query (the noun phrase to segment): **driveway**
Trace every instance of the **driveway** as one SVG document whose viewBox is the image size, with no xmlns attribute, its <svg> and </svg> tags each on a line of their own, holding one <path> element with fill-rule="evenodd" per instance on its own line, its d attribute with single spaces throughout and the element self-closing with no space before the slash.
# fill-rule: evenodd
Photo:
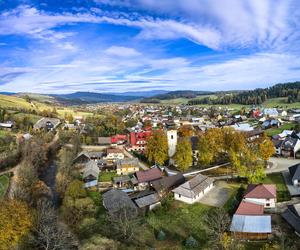
<svg viewBox="0 0 300 250">
<path fill-rule="evenodd" d="M 287 170 L 289 169 L 287 168 L 296 164 L 300 163 L 300 160 L 298 159 L 286 158 L 282 158 L 272 157 L 268 160 L 270 161 L 272 166 L 270 168 L 266 169 L 266 174 L 274 173 L 279 172 L 283 172 Z"/>
<path fill-rule="evenodd" d="M 224 205 L 230 197 L 231 190 L 225 186 L 220 183 L 221 182 L 216 182 L 214 187 L 207 193 L 205 194 L 203 198 L 199 200 L 199 204 L 200 203 L 207 205 L 216 207 L 220 207 L 224 206 Z"/>
</svg>

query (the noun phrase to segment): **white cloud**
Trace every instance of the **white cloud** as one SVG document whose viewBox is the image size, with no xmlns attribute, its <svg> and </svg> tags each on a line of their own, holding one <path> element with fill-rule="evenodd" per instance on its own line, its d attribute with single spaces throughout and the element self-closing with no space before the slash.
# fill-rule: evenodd
<svg viewBox="0 0 300 250">
<path fill-rule="evenodd" d="M 141 55 L 141 53 L 132 48 L 120 46 L 112 46 L 105 50 L 106 53 L 110 55 L 114 55 L 120 57 L 133 57 Z"/>
</svg>

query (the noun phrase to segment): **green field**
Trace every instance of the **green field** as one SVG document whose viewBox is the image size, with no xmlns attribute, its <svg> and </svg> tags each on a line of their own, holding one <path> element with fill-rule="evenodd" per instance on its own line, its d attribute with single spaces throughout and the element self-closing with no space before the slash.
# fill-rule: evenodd
<svg viewBox="0 0 300 250">
<path fill-rule="evenodd" d="M 287 98 L 271 98 L 273 99 L 269 99 L 261 105 L 264 107 L 268 107 L 267 108 L 273 107 L 292 108 L 296 108 L 296 109 L 300 108 L 300 102 L 291 103 L 287 103 Z M 215 95 L 204 95 L 194 98 L 190 99 L 184 98 L 179 98 L 168 100 L 161 100 L 162 105 L 163 104 L 168 104 L 172 105 L 187 104 L 189 100 L 197 100 L 202 99 L 207 97 L 216 98 L 218 97 Z M 197 105 L 195 106 L 202 107 L 208 107 L 213 106 L 220 107 L 218 106 L 225 107 L 237 110 L 241 109 L 243 107 L 249 108 L 253 105 L 233 104 L 225 105 L 217 104 L 219 105 L 214 105 L 200 104 L 202 105 Z"/>
<path fill-rule="evenodd" d="M 117 175 L 116 171 L 111 171 L 109 172 L 101 172 L 99 176 L 99 181 L 102 182 L 108 182 L 112 181 L 112 178 L 117 176 Z"/>
<path fill-rule="evenodd" d="M 0 178 L 0 199 L 2 199 L 6 193 L 7 189 L 9 185 L 9 177 L 6 175 L 1 175 Z"/>
<path fill-rule="evenodd" d="M 272 128 L 265 130 L 266 135 L 271 136 L 272 136 L 276 135 L 280 133 L 284 130 L 292 130 L 294 128 L 295 124 L 293 123 L 286 123 L 284 124 L 278 128 Z"/>
<path fill-rule="evenodd" d="M 277 200 L 278 202 L 287 201 L 291 199 L 289 192 L 287 188 L 283 177 L 281 173 L 274 173 L 267 175 L 267 176 L 263 181 L 264 184 L 274 184 L 276 185 L 277 193 Z"/>
</svg>

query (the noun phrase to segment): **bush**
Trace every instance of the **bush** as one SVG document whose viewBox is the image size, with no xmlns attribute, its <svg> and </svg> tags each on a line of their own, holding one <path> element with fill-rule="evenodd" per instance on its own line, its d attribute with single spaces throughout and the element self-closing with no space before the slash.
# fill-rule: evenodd
<svg viewBox="0 0 300 250">
<path fill-rule="evenodd" d="M 157 240 L 162 241 L 166 240 L 166 235 L 164 231 L 162 230 L 160 230 L 157 235 L 157 237 L 156 235 Z"/>
<path fill-rule="evenodd" d="M 190 236 L 190 237 L 186 239 L 185 243 L 185 247 L 190 248 L 198 248 L 199 244 L 197 240 L 192 236 Z"/>
</svg>

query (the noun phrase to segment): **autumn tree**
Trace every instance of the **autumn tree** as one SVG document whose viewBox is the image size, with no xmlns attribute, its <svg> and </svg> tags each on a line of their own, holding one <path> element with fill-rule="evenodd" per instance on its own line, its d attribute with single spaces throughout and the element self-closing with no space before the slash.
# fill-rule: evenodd
<svg viewBox="0 0 300 250">
<path fill-rule="evenodd" d="M 266 136 L 264 136 L 261 143 L 258 145 L 259 149 L 259 154 L 262 160 L 266 161 L 265 162 L 275 153 L 275 149 L 273 144 L 271 140 Z"/>
<path fill-rule="evenodd" d="M 145 153 L 147 158 L 149 162 L 154 162 L 163 165 L 168 158 L 168 145 L 167 138 L 163 131 L 154 131 L 152 135 L 148 138 L 147 143 L 147 148 Z"/>
<path fill-rule="evenodd" d="M 20 242 L 20 240 L 28 234 L 31 228 L 32 224 L 32 217 L 30 209 L 26 203 L 20 201 L 14 200 L 5 200 L 0 202 L 0 235 L 1 249 L 7 250 L 14 249 Z"/>
<path fill-rule="evenodd" d="M 178 142 L 176 149 L 176 152 L 174 156 L 174 159 L 177 166 L 181 171 L 185 171 L 186 170 L 191 166 L 192 166 L 193 160 L 192 150 L 191 143 L 189 139 L 190 138 L 184 137 L 186 138 L 181 138 Z"/>
<path fill-rule="evenodd" d="M 178 135 L 181 137 L 189 137 L 193 136 L 194 130 L 193 132 L 193 127 L 189 125 L 185 125 L 181 126 L 178 130 Z"/>
</svg>

